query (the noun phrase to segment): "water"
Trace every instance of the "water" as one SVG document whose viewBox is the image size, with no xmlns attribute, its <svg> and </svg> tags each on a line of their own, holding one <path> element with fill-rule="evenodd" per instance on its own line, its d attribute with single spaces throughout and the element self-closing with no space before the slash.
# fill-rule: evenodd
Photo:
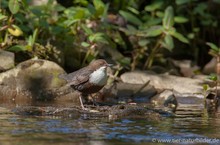
<svg viewBox="0 0 220 145">
<path fill-rule="evenodd" d="M 163 142 L 170 141 L 176 144 L 196 144 L 194 143 L 202 144 L 220 144 L 220 117 L 195 117 L 191 116 L 187 117 L 165 117 L 160 121 L 149 121 L 142 119 L 135 120 L 129 119 L 122 119 L 113 121 L 103 120 L 89 120 L 55 117 L 49 117 L 22 116 L 11 114 L 4 114 L 0 114 L 0 145 L 30 145 L 34 144 L 43 145 L 47 145 L 51 144 L 56 145 L 75 145 L 73 144 L 82 145 L 86 144 L 93 145 L 117 145 L 140 144 L 156 144 L 166 144 Z M 164 143 L 157 143 L 162 142 Z"/>
</svg>

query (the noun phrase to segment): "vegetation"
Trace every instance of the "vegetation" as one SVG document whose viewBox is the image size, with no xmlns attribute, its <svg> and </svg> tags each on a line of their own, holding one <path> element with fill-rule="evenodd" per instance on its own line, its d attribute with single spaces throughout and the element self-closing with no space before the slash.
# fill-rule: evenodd
<svg viewBox="0 0 220 145">
<path fill-rule="evenodd" d="M 71 0 L 61 1 L 49 0 L 45 3 L 38 5 L 34 4 L 34 0 L 0 0 L 0 20 L 1 24 L 0 33 L 0 48 L 15 52 L 17 62 L 36 57 L 52 60 L 64 66 L 71 71 L 91 61 L 92 59 L 101 57 L 106 58 L 110 58 L 118 64 L 118 68 L 125 68 L 131 70 L 138 68 L 144 69 L 148 69 L 157 64 L 166 65 L 168 57 L 181 58 L 189 58 L 201 66 L 205 64 L 210 57 L 208 54 L 209 47 L 205 43 L 210 41 L 218 46 L 220 30 L 216 29 L 219 27 L 219 13 L 218 8 L 220 4 L 220 0 L 201 1 L 195 0 L 166 0 L 168 1 L 154 0 L 149 1 L 141 0 Z M 211 43 L 207 43 L 210 47 Z"/>
</svg>

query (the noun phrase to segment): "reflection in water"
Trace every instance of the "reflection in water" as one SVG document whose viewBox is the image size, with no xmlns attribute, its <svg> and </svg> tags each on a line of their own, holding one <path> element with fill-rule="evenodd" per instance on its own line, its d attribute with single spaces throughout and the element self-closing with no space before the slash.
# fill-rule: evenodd
<svg viewBox="0 0 220 145">
<path fill-rule="evenodd" d="M 114 121 L 105 121 L 83 120 L 80 119 L 76 120 L 69 118 L 43 117 L 19 116 L 11 114 L 0 114 L 0 143 L 3 144 L 14 145 L 19 144 L 23 145 L 36 144 L 41 145 L 52 144 L 56 145 L 65 144 L 93 144 L 97 145 L 124 144 L 133 144 L 137 143 L 144 144 L 144 142 L 152 143 L 152 139 L 175 139 L 204 138 L 211 139 L 215 138 L 220 139 L 220 119 L 218 118 L 199 117 L 173 118 L 163 118 L 163 120 L 159 122 L 142 120 L 132 120 L 126 119 Z"/>
</svg>

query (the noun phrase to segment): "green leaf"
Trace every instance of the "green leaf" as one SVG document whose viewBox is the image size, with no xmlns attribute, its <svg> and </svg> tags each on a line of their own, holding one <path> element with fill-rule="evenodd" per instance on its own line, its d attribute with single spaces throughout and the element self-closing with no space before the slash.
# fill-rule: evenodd
<svg viewBox="0 0 220 145">
<path fill-rule="evenodd" d="M 174 24 L 174 14 L 172 6 L 170 6 L 166 8 L 165 13 L 163 20 L 163 27 L 166 29 L 170 29 Z"/>
<path fill-rule="evenodd" d="M 158 36 L 163 33 L 163 29 L 164 30 L 162 26 L 153 26 L 143 31 L 141 31 L 138 33 L 136 34 L 139 36 L 150 37 L 154 37 Z"/>
<path fill-rule="evenodd" d="M 152 12 L 156 10 L 161 8 L 163 4 L 163 1 L 155 1 L 153 4 L 145 6 L 145 11 Z"/>
<path fill-rule="evenodd" d="M 147 45 L 150 41 L 147 39 L 142 39 L 138 41 L 138 44 L 143 47 Z"/>
<path fill-rule="evenodd" d="M 188 3 L 189 3 L 193 0 L 176 0 L 176 4 L 178 5 L 182 5 Z"/>
<path fill-rule="evenodd" d="M 98 32 L 100 33 L 96 33 L 94 34 L 89 36 L 89 41 L 92 42 L 99 42 L 103 43 L 108 44 L 108 40 L 107 42 L 106 35 L 103 33 L 102 33 Z"/>
<path fill-rule="evenodd" d="M 193 33 L 189 33 L 187 36 L 187 38 L 192 39 L 196 38 L 195 37 L 195 34 Z"/>
<path fill-rule="evenodd" d="M 87 35 L 92 35 L 93 33 L 92 29 L 88 28 L 85 24 L 82 24 L 81 26 Z"/>
<path fill-rule="evenodd" d="M 75 11 L 75 15 L 73 16 L 75 20 L 77 19 L 81 19 L 85 18 L 85 15 L 86 11 L 85 13 L 86 9 L 80 8 L 79 8 Z"/>
<path fill-rule="evenodd" d="M 34 47 L 33 46 L 36 41 L 38 32 L 38 29 L 35 29 L 33 33 L 33 35 L 29 36 L 28 40 L 28 44 L 30 47 Z"/>
<path fill-rule="evenodd" d="M 97 17 L 103 14 L 105 9 L 105 4 L 100 0 L 93 0 L 93 4 L 95 8 L 96 12 L 96 14 L 95 14 Z"/>
<path fill-rule="evenodd" d="M 82 42 L 81 45 L 84 47 L 89 47 L 90 45 L 90 44 L 86 42 Z"/>
<path fill-rule="evenodd" d="M 164 39 L 165 41 L 166 46 L 165 47 L 169 50 L 171 51 L 174 47 L 173 39 L 172 36 L 168 35 L 166 35 Z"/>
<path fill-rule="evenodd" d="M 8 17 L 0 13 L 0 20 L 2 20 Z"/>
<path fill-rule="evenodd" d="M 19 1 L 17 0 L 9 0 L 8 6 L 10 11 L 11 11 L 12 14 L 16 14 L 19 10 L 20 8 Z"/>
<path fill-rule="evenodd" d="M 207 45 L 212 49 L 218 52 L 219 52 L 220 49 L 213 43 L 209 42 L 206 42 Z"/>
<path fill-rule="evenodd" d="M 211 74 L 211 76 L 210 74 L 208 78 L 213 81 L 217 81 L 218 78 L 216 74 Z"/>
<path fill-rule="evenodd" d="M 15 45 L 10 47 L 6 50 L 18 52 L 21 51 L 26 51 L 28 49 L 24 46 L 20 45 Z"/>
<path fill-rule="evenodd" d="M 170 33 L 172 36 L 176 38 L 180 41 L 184 43 L 189 43 L 188 39 L 186 38 L 181 34 L 175 31 L 171 32 L 173 33 Z"/>
<path fill-rule="evenodd" d="M 175 18 L 174 16 L 174 21 L 177 23 L 184 23 L 188 22 L 188 19 L 185 17 L 180 16 L 176 16 Z"/>
<path fill-rule="evenodd" d="M 208 84 L 204 84 L 203 86 L 203 90 L 206 91 L 208 90 L 209 86 Z"/>
<path fill-rule="evenodd" d="M 121 10 L 119 11 L 120 15 L 121 15 L 129 22 L 136 25 L 142 25 L 142 21 L 137 17 L 133 14 L 129 12 Z"/>
</svg>

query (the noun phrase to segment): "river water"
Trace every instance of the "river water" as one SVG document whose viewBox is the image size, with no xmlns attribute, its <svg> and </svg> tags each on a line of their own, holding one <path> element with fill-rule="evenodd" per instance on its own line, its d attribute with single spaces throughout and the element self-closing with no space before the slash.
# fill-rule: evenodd
<svg viewBox="0 0 220 145">
<path fill-rule="evenodd" d="M 91 120 L 67 118 L 46 116 L 25 116 L 8 113 L 0 113 L 0 145 L 30 145 L 34 144 L 41 145 L 47 145 L 51 144 L 56 145 L 75 145 L 73 144 L 82 145 L 117 145 L 140 144 L 164 144 L 168 143 L 181 144 L 220 144 L 220 117 L 205 115 L 199 116 L 169 117 L 165 116 L 159 121 L 150 121 L 142 119 L 123 119 L 111 121 L 107 120 Z"/>
</svg>

